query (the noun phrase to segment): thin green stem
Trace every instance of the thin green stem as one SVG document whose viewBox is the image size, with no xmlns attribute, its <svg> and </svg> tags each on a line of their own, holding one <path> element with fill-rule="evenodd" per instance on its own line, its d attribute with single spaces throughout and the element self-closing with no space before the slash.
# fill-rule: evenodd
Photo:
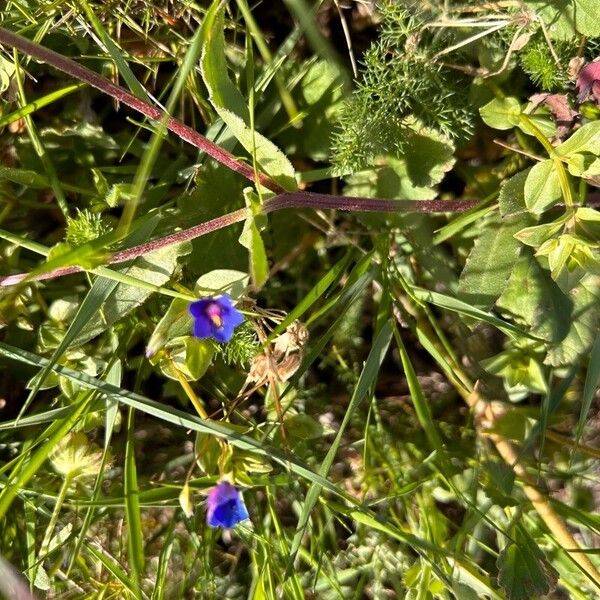
<svg viewBox="0 0 600 600">
<path fill-rule="evenodd" d="M 545 149 L 553 163 L 558 175 L 560 187 L 565 204 L 568 210 L 572 210 L 574 204 L 572 192 L 568 176 L 561 159 L 556 153 L 554 148 L 546 137 L 528 115 L 521 113 L 519 117 L 523 123 L 531 132 Z"/>
<path fill-rule="evenodd" d="M 69 488 L 74 478 L 74 473 L 67 473 L 65 476 L 58 495 L 56 501 L 51 517 L 50 521 L 46 529 L 44 538 L 40 547 L 40 551 L 38 556 L 40 559 L 44 558 L 48 551 L 51 539 L 57 524 L 58 518 L 66 497 Z"/>
</svg>

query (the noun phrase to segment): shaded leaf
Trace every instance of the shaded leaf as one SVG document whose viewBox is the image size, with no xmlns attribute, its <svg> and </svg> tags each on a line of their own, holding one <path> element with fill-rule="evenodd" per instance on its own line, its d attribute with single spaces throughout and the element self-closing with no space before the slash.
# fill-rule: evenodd
<svg viewBox="0 0 600 600">
<path fill-rule="evenodd" d="M 471 305 L 484 309 L 490 309 L 502 292 L 518 258 L 521 246 L 518 241 L 514 238 L 514 234 L 522 228 L 523 223 L 522 219 L 511 218 L 510 220 L 492 222 L 480 235 L 470 253 L 460 277 L 458 292 L 460 298 Z"/>
<path fill-rule="evenodd" d="M 572 364 L 589 351 L 600 327 L 600 277 L 593 275 L 589 275 L 567 294 L 572 304 L 572 308 L 570 328 L 568 333 L 561 342 L 550 350 L 546 362 L 554 366 L 560 366 Z M 567 318 L 563 314 L 561 318 Z"/>
<path fill-rule="evenodd" d="M 80 345 L 106 330 L 120 319 L 142 304 L 154 291 L 148 289 L 124 284 L 119 284 L 103 303 L 101 314 L 95 314 L 73 341 L 72 345 Z M 163 247 L 136 259 L 131 263 L 113 269 L 132 277 L 160 287 L 168 282 L 177 265 L 178 258 L 190 252 L 190 245 L 186 243 Z"/>
<path fill-rule="evenodd" d="M 538 545 L 531 537 L 523 527 L 515 526 L 513 536 L 514 542 L 510 541 L 501 551 L 497 562 L 499 570 L 498 581 L 506 593 L 509 600 L 527 600 L 547 594 L 556 586 L 558 579 L 558 573 L 545 558 Z"/>
<path fill-rule="evenodd" d="M 569 319 L 573 306 L 569 297 L 564 294 L 550 276 L 547 270 L 543 269 L 530 251 L 525 251 L 513 271 L 504 291 L 498 300 L 496 305 L 504 314 L 508 314 L 519 323 L 528 326 L 533 334 L 552 343 L 557 343 L 564 339 L 569 330 Z"/>
</svg>

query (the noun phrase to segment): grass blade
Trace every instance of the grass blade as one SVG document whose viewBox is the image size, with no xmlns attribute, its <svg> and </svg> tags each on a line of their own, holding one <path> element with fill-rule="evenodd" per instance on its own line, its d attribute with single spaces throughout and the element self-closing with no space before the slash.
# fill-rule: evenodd
<svg viewBox="0 0 600 600">
<path fill-rule="evenodd" d="M 354 413 L 375 382 L 381 365 L 389 347 L 392 337 L 392 330 L 389 322 L 386 322 L 376 336 L 371 349 L 349 403 L 346 413 L 334 440 L 319 470 L 319 475 L 325 479 L 332 465 L 342 440 L 342 436 Z M 296 532 L 291 546 L 288 567 L 288 573 L 292 569 L 294 560 L 299 548 L 312 511 L 320 495 L 322 488 L 318 483 L 313 483 L 308 492 L 299 518 Z"/>
<path fill-rule="evenodd" d="M 126 504 L 126 519 L 128 526 L 128 549 L 129 563 L 132 573 L 132 580 L 134 593 L 137 599 L 141 594 L 141 581 L 143 574 L 145 561 L 144 556 L 144 548 L 139 499 L 139 491 L 137 479 L 137 471 L 135 457 L 134 416 L 135 410 L 131 407 L 128 412 L 127 429 L 127 438 L 125 452 L 124 481 L 124 488 Z"/>
</svg>

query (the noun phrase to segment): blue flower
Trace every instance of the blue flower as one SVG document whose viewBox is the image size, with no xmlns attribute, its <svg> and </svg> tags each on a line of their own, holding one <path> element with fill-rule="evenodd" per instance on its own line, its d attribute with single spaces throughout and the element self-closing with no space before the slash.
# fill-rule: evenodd
<svg viewBox="0 0 600 600">
<path fill-rule="evenodd" d="M 244 321 L 244 317 L 235 307 L 230 296 L 226 294 L 216 297 L 206 297 L 191 303 L 188 310 L 194 319 L 193 332 L 194 336 L 201 339 L 212 337 L 220 342 L 228 342 L 233 335 L 234 329 Z"/>
<path fill-rule="evenodd" d="M 215 527 L 231 528 L 250 517 L 246 507 L 241 493 L 230 483 L 226 481 L 222 481 L 211 489 L 208 495 L 207 502 L 208 507 L 207 514 L 207 522 L 209 526 Z"/>
</svg>

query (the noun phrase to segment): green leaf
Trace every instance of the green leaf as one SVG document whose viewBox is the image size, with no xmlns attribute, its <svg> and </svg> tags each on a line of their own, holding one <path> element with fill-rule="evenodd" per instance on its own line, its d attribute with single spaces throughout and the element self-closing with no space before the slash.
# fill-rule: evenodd
<svg viewBox="0 0 600 600">
<path fill-rule="evenodd" d="M 559 156 L 566 157 L 573 154 L 590 153 L 597 156 L 600 155 L 600 121 L 596 121 L 585 124 L 581 127 L 566 140 L 554 149 L 555 153 Z"/>
<path fill-rule="evenodd" d="M 519 116 L 521 113 L 521 106 L 518 99 L 514 97 L 506 97 L 504 98 L 495 98 L 480 109 L 481 117 L 488 126 L 494 129 L 504 130 L 508 130 L 518 126 L 520 121 Z"/>
<path fill-rule="evenodd" d="M 285 419 L 284 426 L 286 434 L 297 440 L 310 440 L 322 437 L 324 433 L 324 429 L 322 425 L 312 417 L 306 414 L 296 414 Z"/>
<path fill-rule="evenodd" d="M 568 169 L 573 176 L 591 179 L 600 175 L 600 159 L 591 154 L 572 154 L 566 158 Z"/>
<path fill-rule="evenodd" d="M 584 276 L 592 273 L 600 276 L 600 261 L 593 243 L 574 235 L 564 234 L 548 240 L 537 250 L 536 255 L 543 264 L 548 266 L 552 277 L 562 290 L 566 293 L 575 287 Z"/>
<path fill-rule="evenodd" d="M 196 435 L 195 445 L 194 449 L 196 462 L 205 474 L 210 476 L 214 475 L 218 475 L 219 462 L 219 458 L 221 454 L 221 447 L 216 436 L 203 432 L 198 432 Z"/>
<path fill-rule="evenodd" d="M 527 179 L 530 169 L 526 169 L 517 173 L 503 183 L 499 194 L 498 201 L 500 214 L 504 217 L 520 214 L 526 212 L 524 193 L 525 183 Z"/>
<path fill-rule="evenodd" d="M 248 249 L 249 253 L 249 267 L 253 288 L 258 291 L 268 279 L 269 271 L 268 261 L 263 241 L 260 232 L 265 229 L 267 219 L 266 215 L 260 215 L 260 200 L 251 188 L 245 188 L 244 195 L 248 208 L 252 210 L 245 222 L 244 227 L 239 239 L 240 244 Z"/>
<path fill-rule="evenodd" d="M 179 380 L 177 373 L 181 373 L 187 381 L 197 381 L 205 374 L 212 361 L 215 351 L 213 344 L 206 340 L 201 340 L 189 335 L 187 336 L 177 337 L 166 343 L 164 347 L 165 353 L 158 353 L 153 361 L 153 365 L 157 363 L 162 372 L 165 376 L 177 381 Z"/>
<path fill-rule="evenodd" d="M 0 127 L 4 127 L 6 125 L 16 121 L 21 118 L 29 115 L 43 107 L 52 103 L 67 95 L 77 91 L 85 85 L 84 83 L 76 83 L 64 87 L 34 100 L 16 110 L 5 115 L 0 115 Z"/>
<path fill-rule="evenodd" d="M 457 298 L 427 289 L 416 287 L 412 287 L 412 294 L 419 300 L 427 302 L 439 307 L 449 310 L 470 318 L 490 324 L 512 337 L 517 336 L 527 335 L 527 332 L 509 322 L 505 321 L 490 313 L 473 306 L 472 305 Z"/>
<path fill-rule="evenodd" d="M 16 69 L 15 64 L 12 60 L 9 60 L 3 56 L 0 56 L 0 94 L 4 92 L 8 89 L 15 74 Z"/>
<path fill-rule="evenodd" d="M 179 213 L 182 217 L 179 227 L 186 228 L 219 216 L 242 207 L 243 203 L 243 190 L 247 182 L 229 169 L 212 161 L 205 164 L 198 174 L 196 187 L 190 194 L 177 199 Z M 242 229 L 242 224 L 236 224 L 210 233 L 192 241 L 192 253 L 186 260 L 186 266 L 192 276 L 198 276 L 215 269 L 220 269 L 225 265 L 230 269 L 247 270 L 247 252 L 237 241 Z"/>
<path fill-rule="evenodd" d="M 492 307 L 502 292 L 518 258 L 520 250 L 520 245 L 513 235 L 522 228 L 523 219 L 514 217 L 503 221 L 494 221 L 481 233 L 470 253 L 459 280 L 458 294 L 460 298 L 473 306 L 487 310 Z"/>
<path fill-rule="evenodd" d="M 598 19 L 598 5 L 597 0 L 529 0 L 528 7 L 545 22 L 548 34 L 552 39 L 570 40 L 580 34 L 589 37 L 600 36 L 600 19 Z"/>
<path fill-rule="evenodd" d="M 600 384 L 600 334 L 598 334 L 592 348 L 583 391 L 581 401 L 581 406 L 579 418 L 576 429 L 575 440 L 576 445 L 578 445 L 582 437 L 592 403 L 597 389 Z"/>
<path fill-rule="evenodd" d="M 98 335 L 146 301 L 153 292 L 153 290 L 132 285 L 118 284 L 105 301 L 102 310 L 102 314 L 97 314 L 90 319 L 71 345 L 80 345 Z M 178 257 L 190 253 L 190 245 L 186 243 L 163 247 L 136 259 L 132 263 L 119 266 L 112 270 L 156 286 L 161 286 L 168 282 L 177 265 Z"/>
<path fill-rule="evenodd" d="M 517 525 L 514 529 L 513 539 L 501 551 L 497 562 L 499 571 L 498 581 L 506 593 L 509 600 L 527 600 L 547 594 L 555 588 L 558 580 L 558 573 L 547 560 L 537 544 L 522 526 Z"/>
<path fill-rule="evenodd" d="M 524 228 L 515 234 L 516 238 L 525 245 L 536 249 L 543 245 L 548 240 L 553 238 L 563 227 L 567 217 L 561 217 L 553 222 L 551 222 Z"/>
<path fill-rule="evenodd" d="M 345 189 L 346 195 L 367 196 L 376 196 L 390 198 L 421 200 L 431 199 L 437 196 L 436 186 L 454 165 L 454 146 L 448 138 L 430 128 L 426 127 L 417 119 L 407 119 L 396 135 L 403 141 L 395 155 L 387 154 L 390 149 L 385 149 L 386 153 L 374 159 L 377 165 L 376 169 L 362 171 L 347 178 L 348 185 Z"/>
<path fill-rule="evenodd" d="M 294 169 L 290 162 L 280 149 L 269 140 L 249 127 L 250 119 L 248 108 L 242 95 L 229 79 L 225 51 L 224 26 L 224 6 L 220 0 L 215 0 L 204 18 L 202 25 L 204 42 L 201 60 L 202 74 L 209 93 L 209 98 L 216 111 L 243 147 L 255 158 L 261 170 L 266 173 L 286 189 L 293 190 L 297 188 Z"/>
<path fill-rule="evenodd" d="M 561 198 L 561 189 L 559 181 L 558 172 L 552 159 L 547 159 L 536 164 L 529 173 L 525 182 L 524 191 L 525 204 L 530 211 L 535 214 L 540 214 L 555 203 Z"/>
<path fill-rule="evenodd" d="M 47 178 L 35 171 L 0 166 L 0 181 L 7 180 L 28 187 L 40 189 L 51 187 Z"/>
<path fill-rule="evenodd" d="M 572 302 L 561 290 L 551 277 L 547 270 L 543 269 L 530 251 L 525 251 L 516 265 L 511 275 L 504 291 L 496 303 L 497 308 L 504 314 L 510 315 L 516 322 L 527 326 L 534 335 L 556 345 L 568 334 L 570 319 L 566 316 L 572 313 Z"/>
<path fill-rule="evenodd" d="M 129 565 L 132 572 L 133 591 L 136 598 L 141 598 L 141 584 L 145 563 L 145 559 L 141 513 L 139 498 L 139 489 L 137 479 L 137 469 L 135 455 L 135 439 L 134 418 L 135 410 L 131 407 L 128 412 L 127 437 L 125 451 L 124 478 L 124 491 L 126 507 L 126 520 L 128 528 L 127 536 Z"/>
<path fill-rule="evenodd" d="M 239 299 L 244 293 L 248 284 L 248 274 L 241 271 L 230 269 L 218 269 L 209 272 L 199 277 L 195 284 L 194 289 L 200 296 L 207 296 L 221 294 L 229 294 L 233 300 Z"/>
<path fill-rule="evenodd" d="M 155 328 L 146 346 L 146 357 L 151 359 L 169 340 L 189 334 L 192 330 L 193 324 L 193 320 L 188 311 L 189 302 L 178 298 L 173 300 L 166 312 Z"/>
<path fill-rule="evenodd" d="M 570 328 L 568 333 L 561 342 L 550 350 L 546 362 L 554 366 L 564 366 L 572 364 L 589 351 L 593 344 L 600 326 L 600 277 L 593 275 L 587 275 L 576 287 L 569 291 L 568 296 L 572 304 L 572 312 L 570 316 Z M 563 319 L 568 319 L 568 315 L 562 315 Z"/>
</svg>

